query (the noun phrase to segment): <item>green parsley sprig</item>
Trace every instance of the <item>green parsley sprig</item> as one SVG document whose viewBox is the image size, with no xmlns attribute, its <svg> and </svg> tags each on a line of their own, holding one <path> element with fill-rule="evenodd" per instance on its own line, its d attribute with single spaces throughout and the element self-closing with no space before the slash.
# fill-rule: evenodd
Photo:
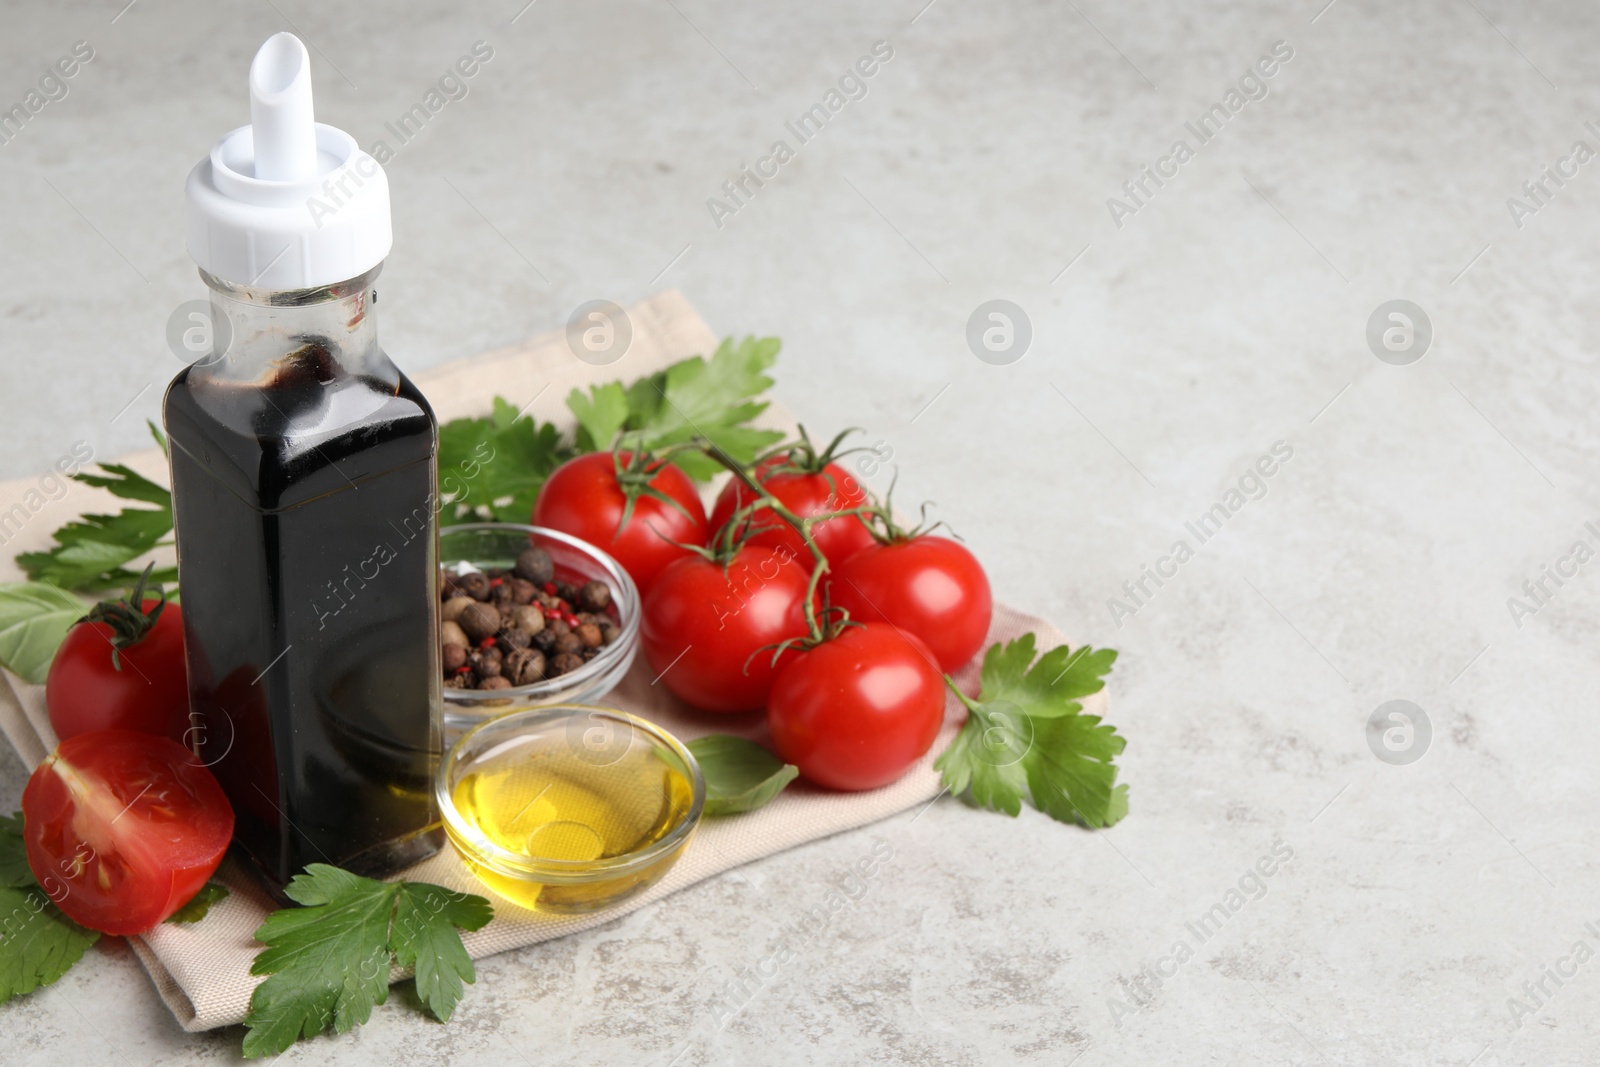
<svg viewBox="0 0 1600 1067">
<path fill-rule="evenodd" d="M 72 479 L 93 487 L 106 489 L 116 497 L 154 507 L 128 507 L 115 514 L 87 514 L 55 531 L 55 545 L 47 551 L 18 554 L 17 563 L 31 579 L 67 590 L 94 592 L 129 586 L 140 576 L 125 565 L 157 547 L 168 545 L 173 526 L 170 491 L 121 464 L 99 463 L 102 474 L 78 473 Z M 148 579 L 156 583 L 176 581 L 176 568 L 166 566 L 153 572 Z M 153 423 L 147 423 L 153 437 L 165 452 L 168 443 Z"/>
<path fill-rule="evenodd" d="M 966 696 L 947 678 L 951 689 L 968 709 L 968 719 L 958 735 L 934 763 L 950 792 L 986 809 L 1019 815 L 1023 799 L 1056 820 L 1100 828 L 1112 825 L 1128 813 L 1127 786 L 1117 784 L 1114 758 L 1124 750 L 1126 740 L 1097 716 L 1084 714 L 1079 699 L 1099 691 L 1118 654 L 1112 650 L 1057 646 L 1035 659 L 1035 635 L 1029 632 L 1012 641 L 989 647 L 982 664 L 980 693 L 976 699 Z"/>
<path fill-rule="evenodd" d="M 530 519 L 535 498 L 551 471 L 575 454 L 572 444 L 563 440 L 553 424 L 537 424 L 531 416 L 523 415 L 504 398 L 495 397 L 491 416 L 454 419 L 440 427 L 439 480 L 444 506 L 444 521 L 478 519 L 526 524 Z"/>
<path fill-rule="evenodd" d="M 780 431 L 757 429 L 747 425 L 767 408 L 768 402 L 758 399 L 774 382 L 766 373 L 774 365 L 782 343 L 776 338 L 747 337 L 737 344 L 731 337 L 724 340 L 709 360 L 696 355 L 624 387 L 619 381 L 592 387 L 585 393 L 575 388 L 565 401 L 578 419 L 577 446 L 581 452 L 609 448 L 619 433 L 627 433 L 630 446 L 642 450 L 655 451 L 703 437 L 739 462 L 748 463 L 762 450 L 785 437 Z M 723 470 L 722 465 L 699 451 L 683 450 L 673 453 L 671 460 L 697 481 L 707 481 Z"/>
<path fill-rule="evenodd" d="M 243 1048 L 245 1057 L 276 1056 L 300 1039 L 331 1031 L 340 1035 L 369 1020 L 373 1007 L 387 1000 L 391 963 L 414 969 L 416 992 L 431 1015 L 446 1022 L 476 973 L 457 930 L 479 930 L 494 917 L 488 900 L 426 883 L 375 881 L 326 864 L 311 864 L 286 887 L 287 896 L 304 906 L 275 911 L 254 934 L 267 947 L 256 956 L 250 973 L 271 976 L 252 992 Z"/>
<path fill-rule="evenodd" d="M 58 909 L 38 885 L 27 863 L 22 833 L 22 818 L 20 812 L 11 817 L 0 817 L 0 1004 L 57 980 L 79 960 L 100 935 L 73 922 Z"/>
<path fill-rule="evenodd" d="M 169 917 L 165 922 L 176 925 L 191 925 L 200 921 L 208 914 L 211 907 L 230 896 L 230 892 L 227 887 L 217 882 L 207 882 L 192 898 Z"/>
<path fill-rule="evenodd" d="M 773 383 L 766 373 L 774 365 L 780 346 L 778 339 L 748 337 L 738 343 L 726 338 L 709 359 L 697 355 L 627 384 L 617 381 L 571 391 L 565 402 L 578 421 L 571 439 L 496 396 L 490 416 L 452 420 L 440 428 L 439 474 L 445 521 L 528 522 L 540 488 L 556 467 L 576 455 L 612 447 L 619 434 L 626 434 L 630 449 L 653 452 L 689 441 L 701 433 L 744 463 L 784 435 L 747 425 L 769 406 L 760 397 Z M 684 450 L 670 456 L 689 476 L 704 482 L 722 469 L 698 452 Z"/>
</svg>

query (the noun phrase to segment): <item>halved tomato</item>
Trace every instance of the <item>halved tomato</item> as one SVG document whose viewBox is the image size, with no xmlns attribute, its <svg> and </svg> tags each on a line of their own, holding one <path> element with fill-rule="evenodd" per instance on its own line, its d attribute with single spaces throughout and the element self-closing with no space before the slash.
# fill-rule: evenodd
<svg viewBox="0 0 1600 1067">
<path fill-rule="evenodd" d="M 113 935 L 136 934 L 154 927 L 192 898 L 219 866 L 233 832 L 233 811 L 214 777 L 195 755 L 167 738 L 121 730 L 81 734 L 62 742 L 31 775 L 22 797 L 26 851 L 29 865 L 41 887 L 63 912 L 82 925 Z"/>
</svg>

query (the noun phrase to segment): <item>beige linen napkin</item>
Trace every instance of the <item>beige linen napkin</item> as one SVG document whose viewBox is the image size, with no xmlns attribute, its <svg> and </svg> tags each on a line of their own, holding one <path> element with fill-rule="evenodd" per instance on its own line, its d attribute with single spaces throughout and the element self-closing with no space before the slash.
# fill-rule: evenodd
<svg viewBox="0 0 1600 1067">
<path fill-rule="evenodd" d="M 472 957 L 480 958 L 600 925 L 709 877 L 800 844 L 870 823 L 937 798 L 942 788 L 931 762 L 958 730 L 963 710 L 953 697 L 947 700 L 945 728 L 929 753 L 899 781 L 868 793 L 836 794 L 797 782 L 759 812 L 705 821 L 680 862 L 652 889 L 609 911 L 582 917 L 547 916 L 523 910 L 486 890 L 448 849 L 405 873 L 405 877 L 487 895 L 496 907 L 495 921 L 463 938 Z M 634 340 L 620 362 L 598 368 L 575 359 L 559 330 L 505 349 L 451 362 L 415 376 L 441 420 L 485 413 L 496 394 L 525 405 L 539 420 L 571 425 L 564 399 L 572 387 L 650 373 L 686 356 L 712 353 L 718 339 L 678 291 L 665 292 L 629 310 Z M 260 947 L 251 936 L 273 905 L 244 874 L 228 862 L 218 874 L 232 892 L 199 923 L 185 926 L 167 924 L 129 941 L 170 1009 L 187 1031 L 200 1031 L 243 1021 L 256 983 L 248 968 Z M 656 685 L 641 655 L 621 685 L 601 702 L 652 720 L 684 740 L 719 731 L 767 740 L 760 713 L 733 717 L 698 714 Z M 77 485 L 56 501 L 53 481 L 42 488 L 36 478 L 0 484 L 0 508 L 27 498 L 30 516 L 20 528 L 6 528 L 0 558 L 0 581 L 21 579 L 11 559 L 18 552 L 48 546 L 52 531 L 82 511 L 107 505 L 105 494 Z M 5 672 L 0 692 L 0 728 L 30 768 L 56 744 L 45 713 L 44 690 Z M 1036 631 L 1043 649 L 1063 642 L 1064 636 L 1044 621 L 997 604 L 990 642 Z M 166 484 L 165 462 L 157 449 L 122 460 Z M 762 416 L 764 424 L 791 429 L 794 421 L 775 406 Z M 976 663 L 956 676 L 964 691 L 976 692 Z M 1085 700 L 1086 711 L 1104 715 L 1105 692 Z"/>
</svg>

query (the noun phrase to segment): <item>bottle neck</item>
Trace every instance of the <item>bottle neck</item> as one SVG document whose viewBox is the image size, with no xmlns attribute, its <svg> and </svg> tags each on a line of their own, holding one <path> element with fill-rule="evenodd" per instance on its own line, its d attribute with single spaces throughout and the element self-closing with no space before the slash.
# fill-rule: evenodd
<svg viewBox="0 0 1600 1067">
<path fill-rule="evenodd" d="M 360 276 L 327 286 L 301 290 L 266 290 L 237 285 L 200 270 L 201 277 L 212 292 L 214 353 L 211 359 L 196 365 L 190 373 L 218 381 L 267 385 L 308 377 L 323 383 L 354 375 L 373 377 L 394 384 L 399 374 L 377 343 L 374 282 L 381 270 L 381 264 Z"/>
</svg>

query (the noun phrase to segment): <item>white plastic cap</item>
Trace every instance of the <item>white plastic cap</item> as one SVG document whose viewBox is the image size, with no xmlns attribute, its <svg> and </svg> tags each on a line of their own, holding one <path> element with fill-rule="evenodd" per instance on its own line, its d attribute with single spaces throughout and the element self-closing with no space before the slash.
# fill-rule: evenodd
<svg viewBox="0 0 1600 1067">
<path fill-rule="evenodd" d="M 190 173 L 186 187 L 186 236 L 189 253 L 203 270 L 235 285 L 285 291 L 318 287 L 360 276 L 380 264 L 390 251 L 392 239 L 388 185 L 382 167 L 344 131 L 314 121 L 309 57 L 303 42 L 286 31 L 269 38 L 254 57 L 249 74 L 251 124 L 228 132 Z"/>
</svg>

